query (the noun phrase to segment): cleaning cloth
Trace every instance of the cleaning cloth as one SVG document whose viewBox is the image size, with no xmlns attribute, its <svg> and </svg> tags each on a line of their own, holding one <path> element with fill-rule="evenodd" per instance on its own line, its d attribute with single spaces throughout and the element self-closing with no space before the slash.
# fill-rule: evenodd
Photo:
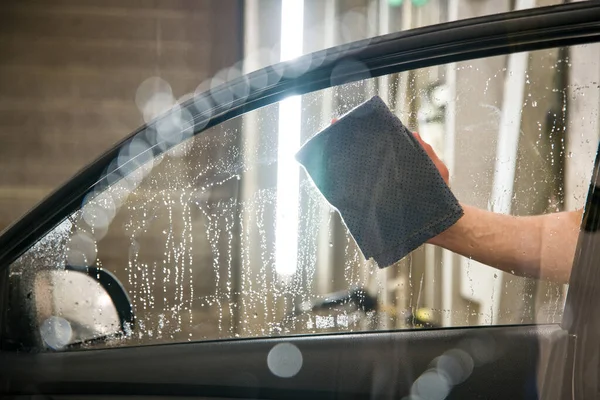
<svg viewBox="0 0 600 400">
<path fill-rule="evenodd" d="M 389 109 L 380 97 L 375 96 L 351 111 L 306 142 L 296 155 L 296 159 L 304 168 L 318 189 L 329 203 L 338 211 L 365 258 L 373 258 L 381 268 L 394 264 L 416 248 L 453 225 L 463 215 L 463 210 L 429 157 L 413 135 Z"/>
</svg>

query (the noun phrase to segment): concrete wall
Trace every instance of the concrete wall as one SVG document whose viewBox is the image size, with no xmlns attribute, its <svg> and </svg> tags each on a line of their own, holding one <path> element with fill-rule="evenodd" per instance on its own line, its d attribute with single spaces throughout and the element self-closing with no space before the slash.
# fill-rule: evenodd
<svg viewBox="0 0 600 400">
<path fill-rule="evenodd" d="M 241 2 L 234 0 L 219 1 L 203 0 L 90 0 L 84 1 L 6 0 L 0 6 L 0 231 L 76 172 L 144 122 L 134 100 L 137 88 L 146 78 L 159 75 L 170 83 L 176 98 L 192 90 L 220 69 L 236 62 L 241 57 Z"/>
</svg>

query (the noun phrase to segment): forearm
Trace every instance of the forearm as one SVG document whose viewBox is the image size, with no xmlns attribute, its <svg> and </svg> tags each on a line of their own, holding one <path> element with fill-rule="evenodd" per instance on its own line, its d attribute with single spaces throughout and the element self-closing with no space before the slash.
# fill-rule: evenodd
<svg viewBox="0 0 600 400">
<path fill-rule="evenodd" d="M 469 206 L 463 205 L 465 214 L 456 224 L 429 242 L 462 255 L 507 272 L 522 276 L 541 278 L 563 283 L 567 283 L 569 277 L 576 245 L 581 217 L 581 211 L 559 213 L 527 217 L 518 217 L 494 213 Z"/>
</svg>

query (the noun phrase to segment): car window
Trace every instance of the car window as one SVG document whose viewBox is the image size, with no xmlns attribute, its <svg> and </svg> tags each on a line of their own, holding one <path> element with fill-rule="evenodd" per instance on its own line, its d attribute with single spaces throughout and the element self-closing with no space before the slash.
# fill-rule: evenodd
<svg viewBox="0 0 600 400">
<path fill-rule="evenodd" d="M 588 71 L 599 68 L 596 62 L 572 64 L 571 56 L 597 50 L 596 45 L 554 49 L 487 58 L 421 69 L 348 83 L 340 82 L 334 71 L 331 80 L 340 86 L 286 99 L 217 125 L 192 138 L 190 114 L 182 108 L 123 148 L 93 193 L 88 196 L 80 208 L 10 266 L 11 281 L 20 287 L 11 298 L 13 309 L 22 309 L 27 316 L 27 329 L 39 349 L 65 347 L 78 341 L 70 336 L 68 324 L 94 325 L 46 304 L 53 285 L 40 288 L 39 274 L 63 270 L 65 265 L 100 268 L 112 272 L 131 301 L 135 319 L 123 335 L 110 335 L 106 328 L 107 308 L 91 302 L 86 311 L 100 322 L 94 337 L 105 336 L 105 340 L 86 341 L 84 348 L 289 335 L 507 324 L 560 323 L 567 286 L 505 273 L 426 243 L 389 268 L 380 269 L 372 259 L 366 261 L 336 210 L 330 206 L 293 158 L 300 145 L 340 116 L 377 94 L 404 123 L 431 145 L 450 169 L 452 191 L 462 203 L 516 215 L 533 215 L 583 207 L 598 142 L 598 83 Z M 500 134 L 510 126 L 519 136 L 513 157 L 507 158 L 515 173 L 502 183 L 512 187 L 507 209 L 497 209 L 498 161 Z M 159 156 L 137 157 L 137 170 L 121 180 L 118 172 L 133 155 L 146 155 L 159 138 L 183 142 Z M 67 298 L 80 307 L 85 294 Z M 110 324 L 119 318 L 110 307 Z"/>
</svg>

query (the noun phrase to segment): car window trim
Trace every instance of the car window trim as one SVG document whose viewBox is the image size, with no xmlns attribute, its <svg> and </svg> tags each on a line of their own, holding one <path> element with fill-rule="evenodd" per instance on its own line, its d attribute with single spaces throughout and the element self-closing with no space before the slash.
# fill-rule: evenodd
<svg viewBox="0 0 600 400">
<path fill-rule="evenodd" d="M 372 399 L 371 383 L 379 385 L 393 381 L 399 393 L 408 392 L 413 381 L 430 366 L 430 362 L 448 350 L 462 348 L 474 341 L 490 345 L 487 360 L 475 369 L 465 385 L 489 386 L 490 380 L 501 381 L 513 393 L 502 398 L 515 398 L 514 393 L 524 390 L 519 383 L 534 377 L 538 362 L 537 348 L 540 338 L 549 338 L 560 331 L 559 325 L 517 325 L 342 333 L 261 338 L 244 338 L 183 343 L 171 343 L 31 354 L 10 352 L 0 353 L 0 376 L 6 383 L 0 390 L 15 395 L 44 394 L 48 395 L 103 396 L 133 395 L 142 396 L 195 396 L 225 398 L 315 399 L 348 398 Z M 303 359 L 302 370 L 293 377 L 282 379 L 272 373 L 267 362 L 268 353 L 279 343 L 293 344 L 300 350 Z M 384 382 L 377 379 L 376 371 L 392 372 Z M 252 375 L 256 380 L 235 379 Z M 261 391 L 252 396 L 251 388 Z M 497 371 L 509 371 L 498 376 Z"/>
<path fill-rule="evenodd" d="M 306 55 L 293 61 L 270 66 L 221 85 L 210 92 L 205 92 L 180 105 L 192 113 L 196 125 L 203 127 L 194 131 L 194 136 L 216 125 L 256 109 L 275 103 L 288 96 L 304 94 L 334 86 L 330 80 L 333 69 L 345 61 L 350 61 L 342 71 L 336 71 L 344 79 L 335 85 L 365 79 L 365 65 L 371 78 L 378 76 L 448 63 L 533 50 L 589 43 L 600 40 L 600 2 L 589 1 L 516 11 L 434 25 L 359 41 Z M 147 133 L 158 120 L 170 117 L 167 113 L 158 119 L 141 127 L 85 168 L 2 233 L 0 237 L 0 270 L 5 268 L 70 214 L 78 209 L 84 199 L 101 181 L 104 174 L 121 149 L 139 135 Z M 250 83 L 248 97 L 234 99 L 231 103 L 215 105 L 201 114 L 193 105 L 200 99 L 211 101 L 221 93 L 229 91 L 246 83 Z M 265 77 L 282 76 L 276 83 L 263 88 L 253 88 L 252 84 Z M 150 149 L 156 156 L 177 144 L 166 148 L 157 144 Z M 298 70 L 305 72 L 298 76 Z M 131 168 L 126 164 L 121 168 Z"/>
</svg>

